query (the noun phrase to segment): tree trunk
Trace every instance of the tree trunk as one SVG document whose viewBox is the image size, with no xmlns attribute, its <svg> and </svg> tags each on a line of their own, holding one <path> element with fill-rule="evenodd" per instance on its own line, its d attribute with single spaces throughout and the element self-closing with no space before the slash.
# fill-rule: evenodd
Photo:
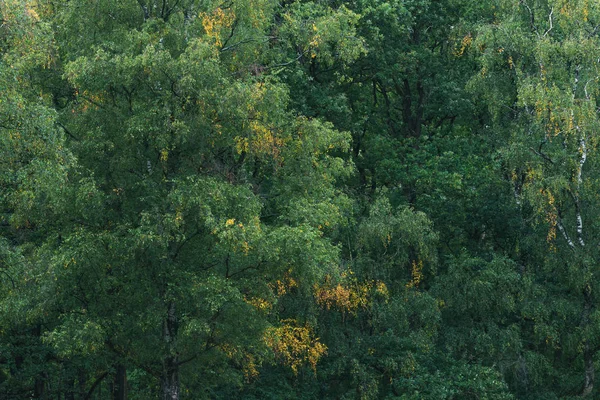
<svg viewBox="0 0 600 400">
<path fill-rule="evenodd" d="M 179 366 L 175 340 L 177 333 L 177 321 L 175 304 L 172 300 L 168 305 L 168 309 L 166 321 L 164 322 L 163 337 L 166 347 L 168 353 L 163 362 L 163 375 L 161 379 L 162 393 L 162 400 L 179 400 L 179 390 L 180 392 L 178 370 Z"/>
<path fill-rule="evenodd" d="M 595 371 L 593 360 L 593 353 L 590 348 L 589 342 L 586 340 L 584 344 L 584 355 L 585 376 L 584 385 L 582 393 L 582 397 L 589 396 L 592 392 L 594 387 L 594 383 Z"/>
<path fill-rule="evenodd" d="M 583 351 L 585 373 L 583 390 L 582 391 L 582 397 L 588 396 L 592 393 L 594 386 L 595 370 L 593 358 L 593 352 L 590 346 L 589 342 L 586 337 L 584 340 L 584 353 Z M 592 305 L 591 287 L 588 283 L 584 289 L 584 300 L 583 321 L 584 333 L 589 325 L 589 321 Z"/>
<path fill-rule="evenodd" d="M 98 387 L 98 394 L 96 398 L 98 399 L 102 399 L 102 382 L 108 374 L 108 372 L 104 372 L 95 380 L 83 398 L 83 400 L 90 400 L 92 397 L 94 392 Z"/>
<path fill-rule="evenodd" d="M 65 382 L 65 390 L 64 399 L 67 400 L 75 400 L 74 379 L 72 378 L 68 378 Z"/>
<path fill-rule="evenodd" d="M 78 398 L 84 400 L 86 396 L 86 392 L 87 378 L 85 369 L 81 368 L 79 371 L 78 381 L 79 389 L 79 394 Z"/>
<path fill-rule="evenodd" d="M 39 374 L 35 377 L 34 386 L 34 398 L 39 399 L 45 399 L 46 397 L 45 393 L 46 379 L 46 373 L 44 372 Z M 37 324 L 34 329 L 34 335 L 39 338 L 41 337 L 42 329 L 41 324 Z"/>
<path fill-rule="evenodd" d="M 179 382 L 177 361 L 175 357 L 168 357 L 165 361 L 165 368 L 164 375 L 162 379 L 162 400 L 179 400 Z"/>
<path fill-rule="evenodd" d="M 114 378 L 113 391 L 113 400 L 126 400 L 126 369 L 122 364 L 117 364 Z"/>
<path fill-rule="evenodd" d="M 44 399 L 46 398 L 45 393 L 45 381 L 41 376 L 37 376 L 35 379 L 34 388 L 34 398 L 39 399 Z"/>
</svg>

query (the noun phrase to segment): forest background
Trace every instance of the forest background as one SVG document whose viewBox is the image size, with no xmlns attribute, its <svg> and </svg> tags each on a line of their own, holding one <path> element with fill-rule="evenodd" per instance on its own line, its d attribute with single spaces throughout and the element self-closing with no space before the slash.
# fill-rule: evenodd
<svg viewBox="0 0 600 400">
<path fill-rule="evenodd" d="M 0 0 L 0 397 L 4 399 L 394 399 L 562 399 L 600 396 L 594 377 L 600 361 L 599 257 L 600 184 L 599 153 L 600 2 L 585 0 L 353 0 L 349 1 L 253 0 Z"/>
</svg>

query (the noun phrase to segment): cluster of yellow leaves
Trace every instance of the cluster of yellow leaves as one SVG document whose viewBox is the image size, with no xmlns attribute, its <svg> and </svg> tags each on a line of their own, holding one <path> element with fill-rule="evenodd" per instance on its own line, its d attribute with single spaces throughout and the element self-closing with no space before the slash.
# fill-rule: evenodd
<svg viewBox="0 0 600 400">
<path fill-rule="evenodd" d="M 409 352 L 403 361 L 400 370 L 401 372 L 405 377 L 409 377 L 413 376 L 416 370 L 417 365 L 418 365 L 415 359 L 413 354 Z"/>
<path fill-rule="evenodd" d="M 251 354 L 247 354 L 245 358 L 245 361 L 242 366 L 242 370 L 245 377 L 247 381 L 249 381 L 253 378 L 257 377 L 259 374 L 255 360 L 254 356 Z"/>
<path fill-rule="evenodd" d="M 160 158 L 161 162 L 166 163 L 168 160 L 169 153 L 168 149 L 164 148 L 163 148 L 160 153 Z"/>
<path fill-rule="evenodd" d="M 584 21 L 587 22 L 589 17 L 589 4 L 588 0 L 584 0 L 584 6 L 582 12 Z"/>
<path fill-rule="evenodd" d="M 298 283 L 291 275 L 291 270 L 288 270 L 284 276 L 281 280 L 277 280 L 273 286 L 272 284 L 274 290 L 277 294 L 277 296 L 282 296 L 289 292 L 292 289 L 298 287 Z"/>
<path fill-rule="evenodd" d="M 412 276 L 411 281 L 406 284 L 407 289 L 408 288 L 415 288 L 419 285 L 423 278 L 423 261 L 421 260 L 417 261 L 413 260 L 412 265 Z"/>
<path fill-rule="evenodd" d="M 241 364 L 242 371 L 246 380 L 249 381 L 259 375 L 258 368 L 258 364 L 253 354 L 247 352 L 240 349 L 229 344 L 224 344 L 219 346 L 221 351 L 230 359 L 234 360 Z"/>
<path fill-rule="evenodd" d="M 569 7 L 569 2 L 564 2 L 562 6 L 559 11 L 560 15 L 565 16 L 569 16 L 570 12 Z"/>
<path fill-rule="evenodd" d="M 269 301 L 259 297 L 246 298 L 245 296 L 244 300 L 245 302 L 260 311 L 268 312 L 269 311 L 273 308 L 273 304 Z"/>
<path fill-rule="evenodd" d="M 537 180 L 541 180 L 542 178 L 542 172 L 540 168 L 533 168 L 530 164 L 527 168 L 526 177 L 526 182 L 525 180 L 526 185 L 527 185 L 531 184 Z"/>
<path fill-rule="evenodd" d="M 257 156 L 267 156 L 279 161 L 281 160 L 281 149 L 285 144 L 285 140 L 281 137 L 279 129 L 263 121 L 263 113 L 256 106 L 265 103 L 265 98 L 268 89 L 266 85 L 261 82 L 257 82 L 248 92 L 248 101 L 247 105 L 248 121 L 246 126 L 249 132 L 246 136 L 238 136 L 235 138 L 236 144 L 236 149 L 238 153 L 247 152 Z"/>
<path fill-rule="evenodd" d="M 216 8 L 212 13 L 201 13 L 200 17 L 202 20 L 202 24 L 208 37 L 213 38 L 216 47 L 222 47 L 221 34 L 222 29 L 231 27 L 235 20 L 235 16 L 232 10 L 224 10 L 220 8 Z"/>
<path fill-rule="evenodd" d="M 38 21 L 41 19 L 40 18 L 34 7 L 38 6 L 37 5 L 37 2 L 31 2 L 27 4 L 26 5 L 26 12 L 29 17 L 34 21 Z"/>
<path fill-rule="evenodd" d="M 298 368 L 307 362 L 315 372 L 319 359 L 327 352 L 327 347 L 323 344 L 319 342 L 319 338 L 315 338 L 311 328 L 307 325 L 299 326 L 295 320 L 290 319 L 281 321 L 283 326 L 269 328 L 265 333 L 264 340 L 267 346 L 272 349 L 278 359 L 290 367 L 295 374 L 298 372 Z"/>
<path fill-rule="evenodd" d="M 360 307 L 365 308 L 368 304 L 368 293 L 369 289 L 367 284 L 358 284 L 353 287 L 349 286 L 343 286 L 339 284 L 333 287 L 329 287 L 319 286 L 315 287 L 316 297 L 317 303 L 328 310 L 333 308 L 345 311 L 355 311 Z"/>
<path fill-rule="evenodd" d="M 366 308 L 370 303 L 372 295 L 375 293 L 385 298 L 389 298 L 389 292 L 387 287 L 384 282 L 371 280 L 363 282 L 359 282 L 355 279 L 351 279 L 348 283 L 333 285 L 330 282 L 330 277 L 327 277 L 323 285 L 315 284 L 314 289 L 315 297 L 318 304 L 327 310 L 334 309 L 344 312 L 355 312 L 360 308 Z"/>
<path fill-rule="evenodd" d="M 241 222 L 236 223 L 235 218 L 230 218 L 225 221 L 225 227 L 221 226 L 215 226 L 212 231 L 212 235 L 217 235 L 226 242 L 231 244 L 233 251 L 237 253 L 241 252 L 246 256 L 252 249 L 252 245 L 251 245 L 253 234 L 261 230 L 257 219 L 248 221 L 251 222 L 246 226 Z"/>
<path fill-rule="evenodd" d="M 547 134 L 547 138 L 550 140 L 560 134 L 576 133 L 576 119 L 578 120 L 586 117 L 586 114 L 576 109 L 578 113 L 574 113 L 573 107 L 567 107 L 555 105 L 551 100 L 547 100 L 542 98 L 538 98 L 535 103 L 535 110 L 537 119 L 544 122 Z M 544 97 L 549 97 L 557 94 L 550 92 L 556 90 L 556 88 L 551 89 L 545 89 L 548 93 L 544 93 Z"/>
<path fill-rule="evenodd" d="M 245 10 L 253 28 L 259 28 L 263 26 L 268 20 L 265 11 L 268 6 L 268 2 L 264 0 L 252 0 L 248 2 L 249 8 Z"/>
<path fill-rule="evenodd" d="M 330 222 L 325 220 L 323 224 L 319 224 L 317 228 L 320 230 L 322 230 L 325 228 L 323 227 L 328 227 L 330 226 Z M 326 176 L 325 173 L 324 176 Z"/>
<path fill-rule="evenodd" d="M 463 55 L 467 48 L 469 48 L 472 43 L 473 39 L 471 33 L 466 34 L 461 41 L 460 46 L 454 50 L 454 54 L 456 57 L 460 57 Z"/>
<path fill-rule="evenodd" d="M 568 0 L 563 0 L 562 5 L 559 12 L 561 16 L 573 19 L 574 20 L 578 19 L 587 22 L 589 18 L 589 0 L 578 1 Z"/>
<path fill-rule="evenodd" d="M 319 30 L 317 26 L 313 23 L 312 25 L 313 35 L 310 40 L 309 44 L 311 48 L 311 58 L 316 58 L 316 54 L 315 50 L 318 49 L 319 45 L 321 41 L 321 35 L 319 34 Z"/>
<path fill-rule="evenodd" d="M 384 297 L 386 300 L 389 299 L 389 291 L 387 285 L 382 281 L 376 281 L 374 286 L 375 290 L 376 293 Z"/>
<path fill-rule="evenodd" d="M 251 135 L 250 137 L 236 137 L 236 149 L 239 155 L 243 152 L 249 152 L 255 155 L 262 156 L 270 156 L 277 160 L 281 159 L 280 152 L 285 143 L 283 139 L 277 136 L 275 128 L 269 127 L 257 120 L 252 120 L 249 124 Z"/>
<path fill-rule="evenodd" d="M 537 118 L 542 118 L 545 113 L 547 112 L 550 114 L 552 110 L 551 109 L 551 101 L 550 103 L 546 103 L 544 102 L 540 99 L 538 99 L 535 104 L 535 109 Z"/>
<path fill-rule="evenodd" d="M 546 203 L 545 207 L 546 209 L 545 216 L 546 221 L 549 225 L 549 230 L 547 236 L 547 242 L 551 244 L 551 249 L 554 249 L 554 245 L 553 243 L 556 238 L 556 229 L 558 222 L 558 212 L 555 203 L 555 199 L 553 195 L 549 189 L 540 189 L 540 194 L 546 198 Z"/>
<path fill-rule="evenodd" d="M 487 66 L 484 65 L 481 69 L 480 74 L 482 78 L 485 78 L 487 75 L 488 71 Z"/>
<path fill-rule="evenodd" d="M 561 119 L 557 117 L 556 113 L 549 109 L 548 112 L 548 121 L 546 125 L 546 130 L 549 135 L 556 136 L 561 133 Z M 573 118 L 569 117 L 566 122 L 567 127 L 567 131 L 571 131 L 574 125 L 573 122 Z"/>
</svg>

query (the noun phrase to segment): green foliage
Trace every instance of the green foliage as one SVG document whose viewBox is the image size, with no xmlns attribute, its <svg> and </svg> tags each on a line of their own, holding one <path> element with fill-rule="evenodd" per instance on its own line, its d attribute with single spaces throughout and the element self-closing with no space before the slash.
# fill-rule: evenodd
<svg viewBox="0 0 600 400">
<path fill-rule="evenodd" d="M 598 4 L 585 0 L 494 1 L 430 0 L 285 1 L 107 0 L 88 1 L 6 0 L 0 4 L 0 398 L 87 399 L 208 398 L 287 399 L 552 399 L 597 396 L 594 375 L 600 345 L 598 298 L 598 163 Z"/>
</svg>

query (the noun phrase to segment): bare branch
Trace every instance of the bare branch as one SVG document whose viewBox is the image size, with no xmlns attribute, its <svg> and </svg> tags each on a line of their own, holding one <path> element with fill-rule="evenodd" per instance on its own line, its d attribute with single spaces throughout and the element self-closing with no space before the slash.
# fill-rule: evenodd
<svg viewBox="0 0 600 400">
<path fill-rule="evenodd" d="M 551 164 L 554 165 L 554 161 L 547 155 L 544 153 L 540 151 L 535 150 L 533 147 L 530 147 L 530 150 L 535 154 Z"/>
<path fill-rule="evenodd" d="M 143 12 L 144 22 L 148 20 L 150 17 L 148 8 L 146 4 L 141 1 L 143 0 L 137 0 L 137 1 L 141 8 Z"/>
<path fill-rule="evenodd" d="M 589 79 L 584 86 L 584 91 L 586 99 L 587 100 L 589 101 L 590 100 L 590 96 L 588 92 L 587 88 L 590 82 L 594 81 L 598 79 L 598 77 L 594 77 L 596 78 Z"/>
<path fill-rule="evenodd" d="M 223 45 L 220 51 L 224 51 L 223 49 L 226 47 L 230 47 L 228 46 L 227 46 L 232 37 L 234 36 L 235 30 L 238 24 L 239 20 L 237 19 L 236 18 L 231 27 L 231 28 L 230 32 L 227 38 L 224 40 Z"/>
<path fill-rule="evenodd" d="M 579 161 L 579 165 L 577 171 L 577 189 L 576 194 L 571 193 L 576 207 L 576 223 L 577 239 L 579 244 L 583 247 L 586 245 L 583 239 L 583 224 L 580 206 L 579 195 L 583 181 L 582 176 L 583 167 L 587 159 L 587 149 L 585 136 L 578 124 L 575 124 L 575 128 L 579 135 L 579 150 L 580 154 Z M 574 119 L 575 96 L 577 87 L 579 80 L 579 73 L 582 66 L 577 65 L 575 69 L 575 77 L 573 87 L 572 99 L 573 103 L 571 107 L 571 118 Z M 587 83 L 584 89 L 587 99 Z"/>
<path fill-rule="evenodd" d="M 579 244 L 583 247 L 585 246 L 585 243 L 583 239 L 583 226 L 581 214 L 579 210 L 578 209 L 577 216 L 577 232 L 578 240 Z"/>
<path fill-rule="evenodd" d="M 582 184 L 582 171 L 585 163 L 587 159 L 587 150 L 585 138 L 582 135 L 579 141 L 580 146 L 579 151 L 580 151 L 580 155 L 579 166 L 577 174 L 578 189 L 579 189 L 581 184 Z M 577 125 L 577 130 L 581 130 L 580 129 Z"/>
<path fill-rule="evenodd" d="M 91 399 L 93 393 L 100 383 L 105 379 L 109 372 L 105 372 L 98 376 L 86 394 L 83 400 L 87 400 Z"/>
<path fill-rule="evenodd" d="M 551 11 L 549 15 L 549 22 L 550 26 L 545 32 L 543 36 L 545 37 L 553 28 L 553 20 L 552 18 L 554 9 L 552 8 L 551 7 Z"/>
<path fill-rule="evenodd" d="M 582 134 L 580 141 L 580 151 L 581 153 L 579 162 L 579 166 L 577 174 L 577 179 L 578 185 L 577 190 L 579 194 L 581 188 L 582 180 L 582 174 L 583 168 L 587 158 L 587 149 L 585 139 Z M 579 197 L 576 197 L 575 201 L 576 207 L 577 234 L 579 243 L 583 248 L 585 245 L 583 238 L 583 225 L 580 207 Z"/>
<path fill-rule="evenodd" d="M 177 365 L 178 366 L 180 366 L 192 361 L 194 360 L 199 356 L 196 354 L 184 360 L 178 362 Z"/>
<path fill-rule="evenodd" d="M 590 38 L 594 36 L 597 32 L 600 27 L 600 25 L 596 25 L 593 29 L 592 31 L 588 31 L 588 35 L 587 38 Z"/>
<path fill-rule="evenodd" d="M 74 140 L 76 141 L 80 141 L 80 138 L 76 137 L 70 130 L 65 127 L 62 123 L 58 122 L 57 125 L 61 128 L 62 128 L 65 133 Z"/>
<path fill-rule="evenodd" d="M 95 101 L 88 97 L 83 95 L 79 95 L 79 97 L 83 98 L 85 100 L 95 106 L 99 108 L 105 109 L 105 106 Z"/>
<path fill-rule="evenodd" d="M 534 14 L 532 10 L 529 6 L 524 0 L 520 0 L 520 4 L 524 6 L 528 11 L 530 16 L 530 24 L 532 29 L 538 36 L 539 38 L 539 32 L 536 25 L 535 24 L 535 18 Z"/>
<path fill-rule="evenodd" d="M 579 73 L 581 69 L 581 65 L 578 64 L 575 68 L 575 75 L 574 82 L 572 90 L 572 99 L 574 103 L 577 87 L 578 87 L 579 79 Z"/>
<path fill-rule="evenodd" d="M 563 237 L 569 246 L 573 251 L 575 251 L 575 247 L 574 243 L 569 236 L 565 229 L 559 216 L 557 223 L 557 225 Z"/>
<path fill-rule="evenodd" d="M 288 66 L 300 60 L 307 54 L 308 54 L 309 50 L 307 49 L 306 51 L 300 52 L 297 53 L 297 57 L 293 59 L 290 61 L 278 64 L 270 65 L 271 66 L 266 66 L 265 69 L 270 69 Z"/>
</svg>

